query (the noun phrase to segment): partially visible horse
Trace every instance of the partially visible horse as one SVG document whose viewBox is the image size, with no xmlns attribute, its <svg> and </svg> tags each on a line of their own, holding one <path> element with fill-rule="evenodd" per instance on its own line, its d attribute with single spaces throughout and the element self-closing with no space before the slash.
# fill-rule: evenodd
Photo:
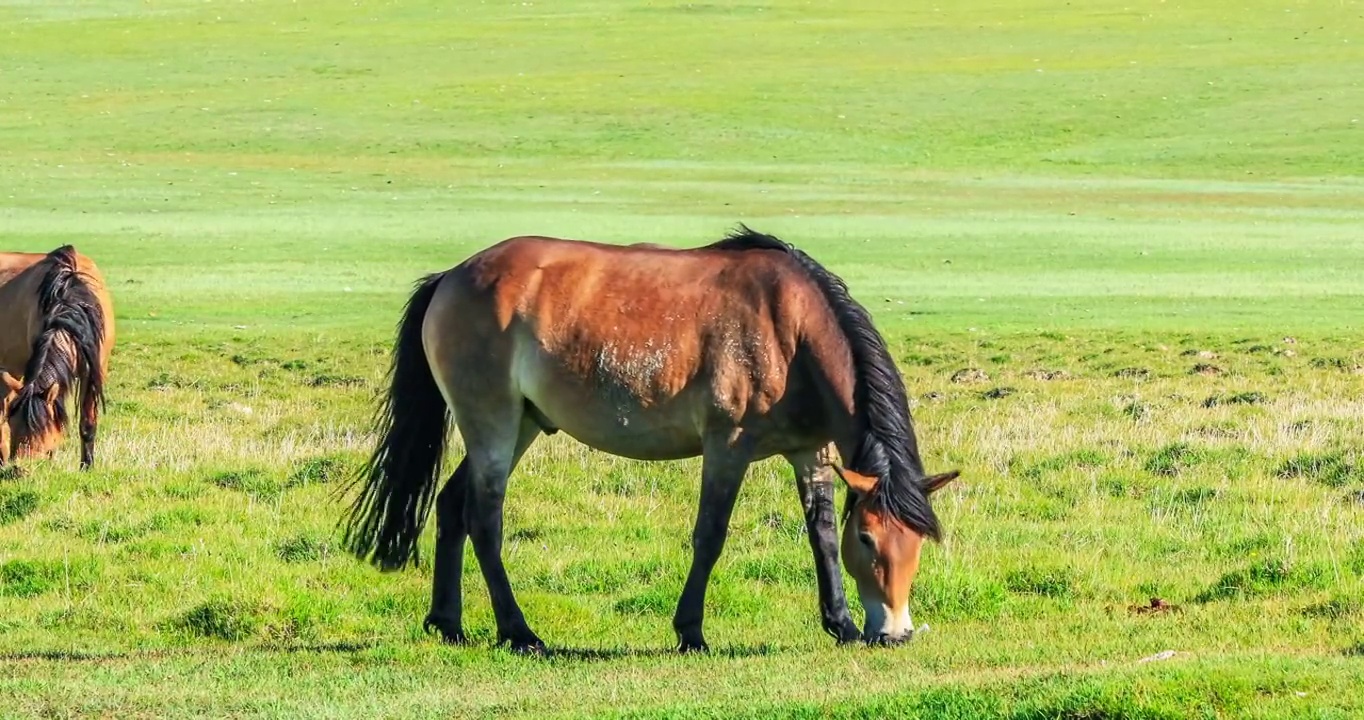
<svg viewBox="0 0 1364 720">
<path fill-rule="evenodd" d="M 11 437 L 8 420 L 10 406 L 22 388 L 22 384 L 15 378 L 2 368 L 0 368 L 0 466 L 4 466 L 9 460 L 12 452 L 11 443 Z"/>
<path fill-rule="evenodd" d="M 377 415 L 379 443 L 364 473 L 345 532 L 350 551 L 389 571 L 416 559 L 416 545 L 433 502 L 437 519 L 432 605 L 424 624 L 451 642 L 463 642 L 461 583 L 464 541 L 470 535 L 491 598 L 499 639 L 519 651 L 544 650 L 516 602 L 501 558 L 504 498 L 509 475 L 534 438 L 562 430 L 590 447 L 621 456 L 651 461 L 702 456 L 700 503 L 692 537 L 693 560 L 673 621 L 681 651 L 704 650 L 703 607 L 708 579 L 722 551 L 735 499 L 750 462 L 779 454 L 793 465 L 815 562 L 823 627 L 840 642 L 896 643 L 913 634 L 908 603 L 924 537 L 937 538 L 941 529 L 927 497 L 958 474 L 927 475 L 921 462 L 902 380 L 867 311 L 851 297 L 843 282 L 793 245 L 744 227 L 716 244 L 688 250 L 618 246 L 540 237 L 510 238 L 418 283 L 399 323 L 388 392 Z M 850 615 L 841 580 L 833 480 L 836 473 L 849 485 L 841 555 L 857 585 L 867 617 L 861 633 Z M 437 496 L 451 420 L 462 434 L 467 454 Z M 836 450 L 848 467 L 834 465 Z"/>
<path fill-rule="evenodd" d="M 93 462 L 99 414 L 104 397 L 109 357 L 114 344 L 113 306 L 102 277 L 94 262 L 67 245 L 46 253 L 0 253 L 0 367 L 13 377 L 7 387 L 14 393 L 6 408 L 7 440 L 5 453 L 0 453 L 0 459 L 52 455 L 69 425 L 66 401 L 74 393 L 78 409 L 81 444 L 81 467 L 88 469 Z"/>
</svg>

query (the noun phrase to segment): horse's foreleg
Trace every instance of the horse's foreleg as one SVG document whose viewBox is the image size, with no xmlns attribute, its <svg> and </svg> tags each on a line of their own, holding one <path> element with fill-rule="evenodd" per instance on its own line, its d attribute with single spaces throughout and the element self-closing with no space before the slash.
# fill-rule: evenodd
<svg viewBox="0 0 1364 720">
<path fill-rule="evenodd" d="M 829 467 L 829 458 L 821 451 L 787 456 L 794 470 L 807 528 L 807 535 L 814 557 L 823 628 L 841 644 L 860 640 L 861 634 L 848 609 L 839 563 L 838 538 L 835 515 L 833 474 Z"/>
<path fill-rule="evenodd" d="M 728 446 L 712 447 L 708 445 L 703 455 L 702 484 L 697 518 L 692 537 L 693 557 L 691 568 L 678 604 L 673 624 L 679 638 L 678 650 L 683 652 L 704 651 L 708 649 L 702 630 L 705 594 L 712 571 L 721 554 L 726 540 L 730 517 L 749 462 L 749 456 Z"/>
<path fill-rule="evenodd" d="M 520 421 L 519 435 L 514 446 L 506 443 L 500 452 L 496 445 L 486 447 L 471 440 L 471 433 L 464 433 L 470 450 L 465 462 L 469 464 L 469 484 L 465 518 L 467 527 L 490 597 L 497 625 L 499 642 L 507 642 L 517 652 L 543 652 L 545 647 L 540 638 L 531 631 L 515 598 L 501 556 L 503 536 L 503 508 L 508 478 L 523 452 L 540 432 L 539 427 L 527 418 Z"/>
<path fill-rule="evenodd" d="M 98 400 L 87 393 L 81 397 L 80 422 L 81 455 L 80 468 L 84 470 L 89 469 L 94 461 L 94 451 L 98 425 Z"/>
<path fill-rule="evenodd" d="M 445 642 L 461 644 L 467 640 L 462 628 L 462 580 L 464 547 L 467 535 L 466 510 L 469 482 L 469 464 L 467 460 L 462 461 L 438 496 L 436 505 L 437 528 L 431 608 L 424 622 L 425 631 L 438 630 Z"/>
</svg>

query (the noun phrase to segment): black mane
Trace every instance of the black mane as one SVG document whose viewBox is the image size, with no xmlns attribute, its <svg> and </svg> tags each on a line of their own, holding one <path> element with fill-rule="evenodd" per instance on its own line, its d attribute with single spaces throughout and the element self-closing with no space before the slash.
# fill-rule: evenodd
<svg viewBox="0 0 1364 720">
<path fill-rule="evenodd" d="M 856 426 L 856 445 L 851 457 L 843 460 L 854 471 L 878 478 L 879 482 L 868 501 L 897 518 L 917 533 L 936 539 L 940 537 L 939 522 L 929 503 L 922 481 L 925 475 L 912 425 L 905 387 L 883 338 L 873 325 L 870 315 L 850 294 L 845 283 L 799 249 L 773 236 L 762 234 L 742 226 L 708 248 L 728 250 L 777 250 L 791 256 L 819 287 L 834 313 L 850 347 L 855 373 L 854 419 Z"/>
<path fill-rule="evenodd" d="M 51 427 L 62 433 L 69 422 L 64 400 L 67 394 L 78 387 L 78 397 L 90 397 L 101 403 L 104 396 L 104 375 L 100 359 L 105 329 L 100 302 L 78 270 L 76 252 L 72 246 L 66 245 L 52 251 L 42 262 L 48 264 L 47 272 L 39 285 L 38 303 L 43 325 L 33 343 L 31 355 L 24 372 L 23 387 L 11 407 L 11 414 L 21 419 L 26 435 Z M 45 396 L 55 387 L 59 390 L 59 400 L 50 410 Z M 72 344 L 68 349 L 61 346 L 63 338 Z"/>
</svg>

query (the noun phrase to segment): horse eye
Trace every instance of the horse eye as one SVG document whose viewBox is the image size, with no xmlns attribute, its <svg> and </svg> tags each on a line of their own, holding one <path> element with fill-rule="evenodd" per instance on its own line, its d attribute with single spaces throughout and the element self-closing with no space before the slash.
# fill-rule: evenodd
<svg viewBox="0 0 1364 720">
<path fill-rule="evenodd" d="M 874 546 L 874 539 L 869 533 L 865 532 L 859 532 L 859 540 L 866 546 L 870 548 Z"/>
</svg>

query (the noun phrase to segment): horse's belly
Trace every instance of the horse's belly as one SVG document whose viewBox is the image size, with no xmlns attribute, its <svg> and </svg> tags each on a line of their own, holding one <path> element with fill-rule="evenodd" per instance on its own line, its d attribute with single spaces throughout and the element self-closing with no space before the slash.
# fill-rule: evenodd
<svg viewBox="0 0 1364 720">
<path fill-rule="evenodd" d="M 572 427 L 566 426 L 562 428 L 563 432 L 586 445 L 602 452 L 638 460 L 673 460 L 699 456 L 702 450 L 700 440 L 694 433 L 690 435 L 660 433 L 654 430 L 636 434 L 597 425 L 574 423 Z"/>
<path fill-rule="evenodd" d="M 544 393 L 527 393 L 527 398 L 534 406 L 547 430 L 560 430 L 588 446 L 611 454 L 643 460 L 665 460 L 692 457 L 701 454 L 701 437 L 690 415 L 673 411 L 636 408 L 626 409 L 612 403 L 581 395 L 574 397 L 560 390 Z"/>
<path fill-rule="evenodd" d="M 543 358 L 537 358 L 520 364 L 517 375 L 521 392 L 534 407 L 537 419 L 548 430 L 560 430 L 588 446 L 611 454 L 643 460 L 666 460 L 698 456 L 701 452 L 701 434 L 695 410 L 685 391 L 664 397 L 641 397 L 636 389 L 605 376 L 584 378 Z"/>
</svg>

